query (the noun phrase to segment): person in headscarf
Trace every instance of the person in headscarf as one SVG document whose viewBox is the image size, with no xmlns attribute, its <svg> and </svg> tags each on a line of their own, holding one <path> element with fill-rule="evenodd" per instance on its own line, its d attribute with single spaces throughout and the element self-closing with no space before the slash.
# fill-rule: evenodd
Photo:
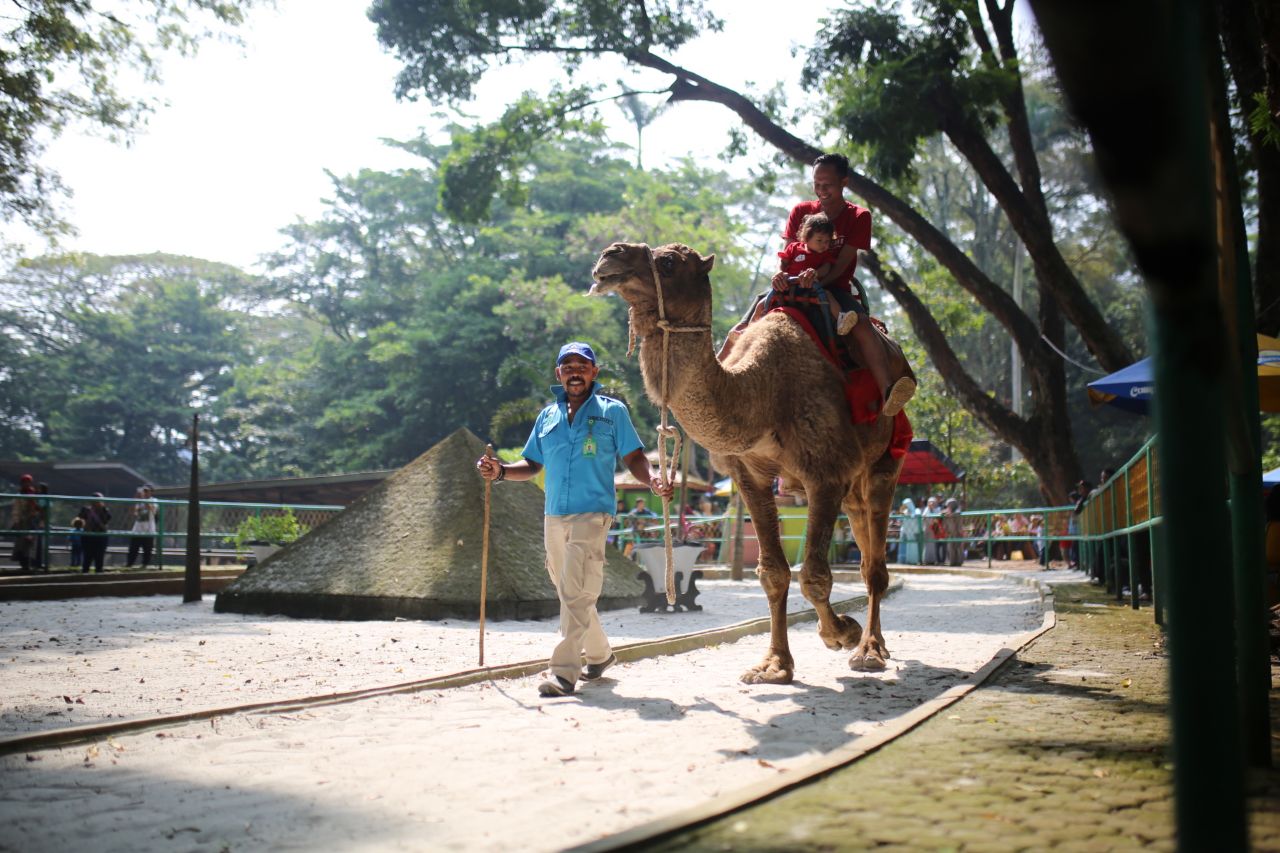
<svg viewBox="0 0 1280 853">
<path fill-rule="evenodd" d="M 921 547 L 924 535 L 923 520 L 911 499 L 906 497 L 902 503 L 898 513 L 902 516 L 901 522 L 900 539 L 898 550 L 898 562 L 905 564 L 918 565 L 921 561 Z"/>
<path fill-rule="evenodd" d="M 923 563 L 929 565 L 940 563 L 943 559 L 942 548 L 936 540 L 941 538 L 938 521 L 942 514 L 942 508 L 939 498 L 931 495 L 927 499 L 926 504 L 922 512 L 924 533 L 924 542 Z"/>
</svg>

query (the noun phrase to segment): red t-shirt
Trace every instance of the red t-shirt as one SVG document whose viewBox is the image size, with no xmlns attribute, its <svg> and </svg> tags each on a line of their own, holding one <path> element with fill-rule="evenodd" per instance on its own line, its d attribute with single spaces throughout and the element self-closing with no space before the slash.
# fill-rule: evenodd
<svg viewBox="0 0 1280 853">
<path fill-rule="evenodd" d="M 870 211 L 846 201 L 844 208 L 834 221 L 834 237 L 830 252 L 832 259 L 836 258 L 847 243 L 857 249 L 870 249 L 872 224 Z M 822 211 L 821 202 L 814 200 L 797 203 L 791 210 L 783 236 L 789 242 L 798 240 L 800 227 L 805 217 Z M 851 282 L 857 261 L 856 255 L 850 265 L 831 286 L 846 291 L 852 291 Z"/>
<path fill-rule="evenodd" d="M 790 276 L 798 275 L 806 269 L 817 269 L 825 264 L 833 262 L 836 256 L 834 252 L 830 250 L 819 253 L 811 252 L 804 242 L 796 241 L 788 244 L 784 250 L 777 255 L 782 261 L 782 272 Z"/>
</svg>

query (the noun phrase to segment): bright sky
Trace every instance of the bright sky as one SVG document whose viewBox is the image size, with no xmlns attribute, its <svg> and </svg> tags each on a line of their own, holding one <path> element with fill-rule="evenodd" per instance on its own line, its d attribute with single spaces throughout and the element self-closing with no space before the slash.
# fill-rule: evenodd
<svg viewBox="0 0 1280 853">
<path fill-rule="evenodd" d="M 244 48 L 211 41 L 193 61 L 168 56 L 163 65 L 162 105 L 130 148 L 115 145 L 71 128 L 51 145 L 45 160 L 75 193 L 63 208 L 80 235 L 63 241 L 66 248 L 102 254 L 127 254 L 157 251 L 196 256 L 253 269 L 259 257 L 284 245 L 278 230 L 296 220 L 319 217 L 330 186 L 325 169 L 342 176 L 364 168 L 388 169 L 416 165 L 418 160 L 381 144 L 381 138 L 408 139 L 424 128 L 442 143 L 440 108 L 422 101 L 397 103 L 392 94 L 397 62 L 381 51 L 366 15 L 368 0 L 330 0 L 317 15 L 315 0 L 278 0 L 277 7 L 255 10 L 242 33 Z M 788 2 L 786 15 L 760 0 L 711 0 L 727 23 L 723 32 L 703 37 L 673 60 L 717 82 L 736 88 L 753 81 L 763 90 L 778 81 L 796 85 L 801 61 L 791 56 L 791 48 L 811 43 L 816 22 L 831 4 L 805 0 Z M 653 167 L 687 154 L 711 166 L 726 144 L 728 128 L 737 123 L 728 110 L 707 104 L 685 104 L 668 111 L 645 132 L 645 165 Z M 480 102 L 466 109 L 482 118 L 496 117 L 506 102 L 526 88 L 542 88 L 559 70 L 549 62 L 497 75 L 482 88 Z M 641 76 L 618 65 L 598 70 L 601 80 L 611 83 L 620 77 L 635 89 L 662 88 L 670 79 L 653 73 Z M 634 143 L 634 131 L 614 106 L 601 108 L 620 142 Z M 45 250 L 36 241 L 13 230 L 7 235 L 35 255 Z"/>
</svg>

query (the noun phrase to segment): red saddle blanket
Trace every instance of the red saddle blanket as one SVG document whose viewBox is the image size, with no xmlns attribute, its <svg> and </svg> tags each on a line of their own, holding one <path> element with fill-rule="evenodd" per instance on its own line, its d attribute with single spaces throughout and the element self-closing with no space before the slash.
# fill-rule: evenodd
<svg viewBox="0 0 1280 853">
<path fill-rule="evenodd" d="M 876 383 L 870 371 L 864 368 L 844 370 L 844 391 L 850 412 L 851 422 L 857 424 L 873 422 L 878 416 L 883 404 L 883 390 L 876 387 Z M 772 309 L 769 313 L 780 312 L 789 317 L 803 329 L 823 355 L 838 369 L 843 370 L 839 359 L 824 342 L 803 313 L 795 308 L 780 307 Z M 905 457 L 913 437 L 912 427 L 905 411 L 901 411 L 893 418 L 893 431 L 888 449 L 893 459 Z"/>
</svg>

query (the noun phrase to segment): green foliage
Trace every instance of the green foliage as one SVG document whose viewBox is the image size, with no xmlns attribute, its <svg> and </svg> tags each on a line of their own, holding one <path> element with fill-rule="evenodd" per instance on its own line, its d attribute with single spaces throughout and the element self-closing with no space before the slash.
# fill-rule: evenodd
<svg viewBox="0 0 1280 853">
<path fill-rule="evenodd" d="M 273 315 L 255 314 L 240 319 L 244 349 L 235 364 L 230 367 L 230 386 L 219 396 L 202 422 L 202 436 L 206 443 L 201 458 L 202 471 L 209 480 L 251 479 L 257 476 L 287 477 L 308 473 L 302 462 L 308 449 L 316 445 L 316 431 L 304 408 L 308 395 L 315 392 L 313 373 L 317 356 L 316 341 L 323 336 L 323 326 L 290 310 Z"/>
<path fill-rule="evenodd" d="M 495 452 L 499 459 L 506 463 L 512 463 L 522 461 L 523 444 L 515 447 L 498 449 Z M 545 468 L 528 481 L 532 482 L 540 488 L 545 489 L 545 479 L 546 473 Z M 523 425 L 527 427 L 529 422 L 527 422 Z M 535 410 L 534 415 L 538 414 Z"/>
<path fill-rule="evenodd" d="M 186 467 L 184 444 L 193 410 L 208 410 L 231 383 L 230 367 L 242 356 L 237 314 L 228 308 L 229 294 L 244 288 L 248 277 L 225 265 L 167 255 L 111 257 L 67 255 L 24 262 L 0 280 L 0 293 L 10 309 L 10 321 L 0 332 L 4 348 L 21 355 L 11 369 L 10 388 L 28 388 L 30 395 L 20 409 L 27 434 L 26 453 L 62 459 L 111 459 L 121 461 L 158 480 L 179 480 Z"/>
<path fill-rule="evenodd" d="M 1096 194 L 1096 179 L 1085 140 L 1072 124 L 1052 87 L 1046 84 L 1039 68 L 1029 63 L 1024 72 L 1026 103 L 1058 247 L 1089 295 L 1100 305 L 1109 324 L 1137 351 L 1143 350 L 1142 305 L 1145 293 L 1125 243 L 1111 221 L 1109 209 Z M 1035 285 L 1035 271 L 1003 213 L 963 158 L 939 136 L 922 141 L 912 160 L 917 177 L 902 190 L 920 212 L 945 231 L 946 235 L 995 281 L 1012 293 L 1016 262 L 1021 264 L 1021 303 L 1028 316 L 1038 316 L 1042 294 Z M 925 303 L 970 377 L 1004 405 L 1012 406 L 1012 342 L 1007 330 L 986 312 L 974 310 L 973 300 L 932 257 L 882 219 L 877 222 L 877 248 L 911 283 L 913 292 Z M 1067 328 L 1064 364 L 1066 407 L 1060 418 L 1075 440 L 1083 475 L 1092 476 L 1101 467 L 1127 459 L 1148 436 L 1148 420 L 1105 408 L 1093 409 L 1086 400 L 1085 385 L 1098 377 L 1092 357 L 1072 326 Z M 872 286 L 873 312 L 889 318 L 893 333 L 904 346 L 923 381 L 921 390 L 909 409 L 918 436 L 942 443 L 955 427 L 948 426 L 945 413 L 929 414 L 930 403 L 951 392 L 928 363 L 927 353 L 906 335 L 905 323 L 895 321 L 896 309 Z M 987 429 L 967 418 L 968 437 L 957 444 L 957 456 L 967 470 L 989 472 L 999 493 L 1008 477 L 998 473 L 1008 460 L 1008 449 L 993 442 Z M 966 440 L 986 449 L 975 454 L 962 449 Z M 1033 401 L 1028 393 L 1022 409 L 1028 412 Z M 1025 499 L 1039 499 L 1033 487 Z M 1029 377 L 1024 377 L 1024 393 L 1029 391 Z"/>
<path fill-rule="evenodd" d="M 1261 466 L 1264 473 L 1280 466 L 1280 414 L 1274 414 L 1262 413 L 1261 418 L 1261 433 L 1263 453 L 1262 452 Z"/>
<path fill-rule="evenodd" d="M 687 159 L 670 171 L 632 174 L 626 186 L 622 205 L 616 210 L 585 217 L 571 240 L 586 254 L 589 249 L 592 260 L 599 250 L 617 240 L 658 245 L 681 241 L 705 255 L 714 253 L 717 259 L 712 281 L 716 314 L 712 322 L 717 333 L 723 335 L 745 309 L 751 294 L 764 285 L 754 268 L 757 260 L 754 250 L 745 243 L 752 219 L 761 215 L 758 193 L 752 185 L 729 178 L 726 174 L 699 167 Z M 770 208 L 764 214 L 768 221 L 768 244 L 777 243 L 774 233 L 786 214 Z M 773 273 L 771 264 L 764 279 Z"/>
<path fill-rule="evenodd" d="M 997 121 L 997 99 L 1016 79 L 1016 73 L 982 60 L 970 46 L 969 26 L 958 0 L 935 0 L 913 4 L 919 17 L 909 22 L 899 4 L 882 1 L 871 6 L 841 9 L 828 21 L 806 63 L 803 78 L 807 86 L 821 88 L 827 96 L 826 112 L 832 125 L 840 128 L 852 143 L 866 147 L 872 173 L 891 180 L 911 176 L 913 158 L 924 141 L 944 131 L 948 123 L 971 123 L 974 127 L 989 128 Z"/>
<path fill-rule="evenodd" d="M 290 508 L 286 508 L 283 512 L 262 513 L 248 517 L 238 525 L 233 536 L 228 541 L 239 551 L 244 551 L 248 545 L 262 544 L 282 546 L 290 544 L 308 532 L 309 528 L 301 524 Z"/>
<path fill-rule="evenodd" d="M 1265 92 L 1258 92 L 1253 95 L 1254 103 L 1248 114 L 1248 121 L 1251 132 L 1260 138 L 1264 144 L 1280 148 L 1280 126 L 1277 122 L 1276 117 L 1272 112 Z"/>
<path fill-rule="evenodd" d="M 506 63 L 523 54 L 556 53 L 572 71 L 583 56 L 680 47 L 703 30 L 720 30 L 721 21 L 703 8 L 702 0 L 651 0 L 641 3 L 620 3 L 609 0 L 489 0 L 483 3 L 460 3 L 455 0 L 374 0 L 368 14 L 377 27 L 377 38 L 404 66 L 396 78 L 396 97 L 454 104 L 471 99 L 475 84 L 495 62 Z"/>
<path fill-rule="evenodd" d="M 158 54 L 167 50 L 190 54 L 210 30 L 238 26 L 255 0 L 129 0 L 107 4 L 94 0 L 32 0 L 11 5 L 16 14 L 5 18 L 5 29 L 0 32 L 0 209 L 5 220 L 15 218 L 49 234 L 68 230 L 54 208 L 52 197 L 62 189 L 57 175 L 38 163 L 48 137 L 58 135 L 69 123 L 78 122 L 105 132 L 112 139 L 127 139 L 152 107 L 149 100 L 126 96 L 116 88 L 116 78 L 122 68 L 132 69 L 151 81 L 158 80 Z"/>
<path fill-rule="evenodd" d="M 451 217 L 461 222 L 475 224 L 487 218 L 493 198 L 500 197 L 511 206 L 519 206 L 525 198 L 525 184 L 520 173 L 532 153 L 550 134 L 584 133 L 600 137 L 603 127 L 580 116 L 580 112 L 586 107 L 590 90 L 579 88 L 567 92 L 556 90 L 544 99 L 527 93 L 510 106 L 496 123 L 467 131 L 455 130 L 452 148 L 440 167 L 442 205 Z"/>
</svg>

